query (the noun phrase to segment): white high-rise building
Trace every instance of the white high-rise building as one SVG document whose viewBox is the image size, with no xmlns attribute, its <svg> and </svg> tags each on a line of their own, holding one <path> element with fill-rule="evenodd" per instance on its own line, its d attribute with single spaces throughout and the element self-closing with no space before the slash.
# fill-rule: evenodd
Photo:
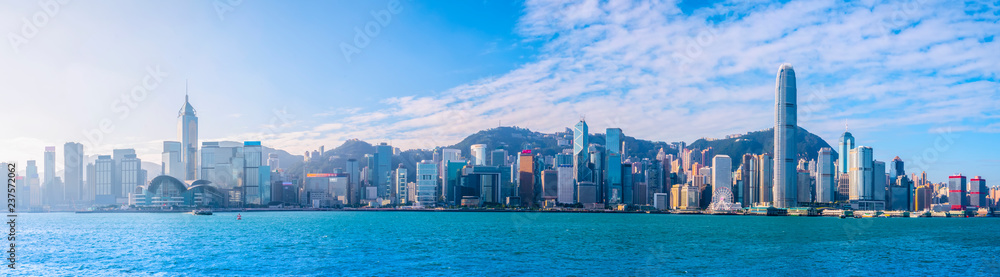
<svg viewBox="0 0 1000 277">
<path fill-rule="evenodd" d="M 796 166 L 796 140 L 795 142 L 797 124 L 796 93 L 796 83 L 794 71 L 791 65 L 786 63 L 781 65 L 776 79 L 775 102 L 774 153 L 774 206 L 780 208 L 793 207 L 797 205 L 797 184 L 798 180 Z"/>
<path fill-rule="evenodd" d="M 872 148 L 864 146 L 860 146 L 851 150 L 848 156 L 849 160 L 848 166 L 849 168 L 849 199 L 853 201 L 858 200 L 864 200 L 866 201 L 874 199 L 873 195 L 874 181 L 872 177 L 873 170 L 873 153 Z"/>
<path fill-rule="evenodd" d="M 486 151 L 486 144 L 475 144 L 470 146 L 470 150 L 474 165 L 486 165 L 486 158 L 487 160 Z"/>
<path fill-rule="evenodd" d="M 727 155 L 716 155 L 713 159 L 713 163 L 711 181 L 712 189 L 713 193 L 718 192 L 720 188 L 725 187 L 729 188 L 731 191 L 732 181 L 732 163 L 731 158 Z"/>
</svg>

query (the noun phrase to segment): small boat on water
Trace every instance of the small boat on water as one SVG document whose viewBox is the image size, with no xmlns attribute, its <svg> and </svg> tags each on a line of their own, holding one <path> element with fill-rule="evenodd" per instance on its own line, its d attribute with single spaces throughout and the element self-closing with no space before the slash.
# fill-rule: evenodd
<svg viewBox="0 0 1000 277">
<path fill-rule="evenodd" d="M 196 215 L 213 215 L 213 212 L 210 210 L 193 210 L 191 213 L 191 214 Z"/>
</svg>

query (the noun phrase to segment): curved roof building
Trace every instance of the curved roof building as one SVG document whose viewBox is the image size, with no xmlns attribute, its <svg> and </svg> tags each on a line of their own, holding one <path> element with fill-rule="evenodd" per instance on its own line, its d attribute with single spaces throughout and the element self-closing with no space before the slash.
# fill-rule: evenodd
<svg viewBox="0 0 1000 277">
<path fill-rule="evenodd" d="M 134 194 L 132 204 L 138 207 L 224 207 L 226 198 L 225 194 L 206 180 L 195 180 L 189 186 L 184 182 L 172 176 L 166 175 L 161 175 L 152 179 L 146 187 L 137 187 Z"/>
</svg>

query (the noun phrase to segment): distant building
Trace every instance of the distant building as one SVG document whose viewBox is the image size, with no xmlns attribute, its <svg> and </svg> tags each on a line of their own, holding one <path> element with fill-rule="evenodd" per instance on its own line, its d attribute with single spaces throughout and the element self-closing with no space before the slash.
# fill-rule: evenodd
<svg viewBox="0 0 1000 277">
<path fill-rule="evenodd" d="M 44 154 L 44 171 L 43 173 L 45 178 L 42 181 L 42 187 L 41 191 L 44 195 L 43 199 L 43 203 L 47 205 L 53 205 L 51 206 L 62 204 L 64 195 L 64 193 L 58 181 L 56 183 L 55 167 L 56 161 L 55 146 L 46 146 Z"/>
<path fill-rule="evenodd" d="M 518 195 L 521 200 L 521 204 L 525 206 L 534 206 L 536 197 L 537 197 L 535 189 L 535 163 L 534 156 L 529 149 L 520 153 L 518 163 Z"/>
<path fill-rule="evenodd" d="M 836 193 L 837 195 L 836 185 L 834 181 L 834 166 L 832 153 L 832 149 L 824 147 L 820 149 L 817 157 L 816 176 L 816 202 L 821 203 L 831 203 L 837 200 Z"/>
<path fill-rule="evenodd" d="M 416 198 L 415 203 L 418 206 L 434 206 L 437 198 L 438 166 L 433 161 L 427 160 L 423 160 L 417 164 Z"/>
<path fill-rule="evenodd" d="M 141 168 L 142 161 L 134 154 L 126 154 L 119 164 L 121 168 L 118 170 L 122 188 L 119 195 L 115 196 L 119 198 L 128 198 L 130 193 L 134 193 L 137 187 L 146 185 L 146 177 L 143 170 Z"/>
<path fill-rule="evenodd" d="M 375 167 L 373 167 L 373 172 L 372 185 L 378 188 L 378 197 L 385 199 L 388 199 L 393 193 L 391 189 L 392 180 L 391 175 L 391 159 L 393 151 L 393 148 L 386 143 L 383 142 L 375 146 L 375 151 L 374 155 L 375 161 Z"/>
<path fill-rule="evenodd" d="M 855 148 L 855 139 L 850 132 L 845 131 L 845 132 L 841 137 L 838 145 L 839 155 L 839 173 L 849 173 L 850 166 L 849 165 L 849 152 Z"/>
<path fill-rule="evenodd" d="M 490 165 L 495 166 L 501 167 L 503 166 L 507 166 L 507 151 L 504 149 L 496 149 L 491 152 L 491 154 Z"/>
<path fill-rule="evenodd" d="M 198 120 L 195 109 L 189 102 L 187 93 L 185 96 L 185 103 L 178 113 L 178 134 L 181 145 L 181 160 L 184 165 L 184 178 L 180 180 L 193 180 L 197 179 L 197 165 L 198 139 Z"/>
<path fill-rule="evenodd" d="M 486 144 L 473 144 L 470 148 L 471 155 L 473 159 L 473 165 L 487 165 L 486 158 L 487 160 L 486 151 Z"/>
<path fill-rule="evenodd" d="M 914 194 L 914 205 L 913 210 L 918 211 L 930 210 L 932 205 L 933 197 L 933 187 L 930 185 L 922 185 L 917 187 L 916 188 Z"/>
<path fill-rule="evenodd" d="M 557 162 L 556 167 L 558 183 L 558 194 L 557 203 L 568 204 L 576 203 L 575 190 L 573 179 L 573 174 L 572 159 L 570 159 L 568 164 L 560 162 L 557 154 Z M 571 157 L 568 154 L 564 156 Z"/>
<path fill-rule="evenodd" d="M 95 162 L 95 172 L 94 185 L 93 183 L 95 197 L 94 198 L 95 204 L 102 205 L 110 205 L 116 203 L 116 197 L 120 194 L 119 187 L 117 190 L 113 184 L 113 178 L 115 170 L 115 166 L 114 161 L 110 155 L 100 155 Z"/>
<path fill-rule="evenodd" d="M 84 149 L 82 144 L 74 142 L 68 142 L 64 144 L 64 184 L 65 194 L 64 198 L 68 204 L 80 204 L 85 201 L 84 194 L 83 179 L 85 167 L 83 162 L 84 156 Z"/>
<path fill-rule="evenodd" d="M 581 119 L 574 127 L 573 132 L 574 132 L 573 147 L 575 179 L 577 183 L 588 181 L 593 181 L 591 177 L 592 172 L 588 166 L 590 162 L 589 159 L 589 136 L 588 127 L 585 121 Z"/>
<path fill-rule="evenodd" d="M 949 177 L 948 190 L 948 195 L 949 205 L 951 206 L 951 210 L 965 210 L 969 203 L 968 198 L 966 195 L 966 184 L 967 180 L 965 176 L 958 174 Z"/>
<path fill-rule="evenodd" d="M 161 168 L 162 175 L 168 175 L 181 180 L 185 180 L 185 166 L 182 155 L 182 145 L 180 142 L 172 141 L 163 141 L 163 150 L 161 160 L 162 161 Z"/>
<path fill-rule="evenodd" d="M 798 170 L 797 175 L 797 198 L 800 203 L 811 203 L 812 201 L 811 189 L 812 183 L 812 178 L 807 170 Z"/>
<path fill-rule="evenodd" d="M 873 185 L 873 191 L 872 195 L 874 201 L 886 201 L 887 199 L 886 195 L 888 190 L 888 178 L 886 172 L 886 164 L 881 161 L 873 161 L 873 171 L 872 175 Z"/>
<path fill-rule="evenodd" d="M 765 153 L 758 156 L 759 174 L 759 196 L 758 203 L 773 203 L 773 169 L 774 163 L 771 155 Z"/>
<path fill-rule="evenodd" d="M 622 158 L 619 153 L 608 153 L 606 160 L 606 171 L 604 185 L 606 191 L 602 192 L 605 196 L 603 202 L 610 205 L 624 203 L 624 192 L 623 167 Z"/>
<path fill-rule="evenodd" d="M 874 193 L 873 167 L 872 148 L 861 146 L 850 151 L 849 157 L 850 191 L 850 200 L 855 201 L 865 201 L 874 200 L 873 191 Z"/>
<path fill-rule="evenodd" d="M 558 192 L 559 188 L 558 183 L 558 171 L 553 169 L 546 169 L 541 172 L 542 189 L 542 193 L 541 197 L 543 201 L 552 200 L 558 199 Z"/>
<path fill-rule="evenodd" d="M 261 192 L 265 191 L 262 187 L 269 188 L 269 184 L 262 184 L 261 179 L 261 169 L 263 160 L 261 143 L 258 141 L 245 141 L 243 147 L 244 156 L 243 177 L 243 188 L 242 192 L 243 196 L 243 203 L 250 205 L 266 205 L 269 199 L 263 199 Z"/>
<path fill-rule="evenodd" d="M 990 207 L 987 202 L 987 195 L 989 192 L 989 188 L 986 186 L 985 179 L 979 176 L 975 176 L 969 180 L 968 186 L 969 202 L 969 206 L 978 208 L 985 207 Z"/>
<path fill-rule="evenodd" d="M 268 156 L 267 162 L 267 166 L 273 170 L 276 170 L 280 168 L 279 162 L 279 158 L 277 153 L 269 153 Z"/>
<path fill-rule="evenodd" d="M 396 200 L 395 199 L 395 203 L 402 205 L 409 203 L 407 188 L 407 175 L 408 171 L 403 164 L 399 164 L 396 170 L 394 175 L 393 190 L 394 191 L 393 196 Z"/>
<path fill-rule="evenodd" d="M 732 184 L 732 159 L 727 155 L 717 155 L 713 157 L 713 164 L 711 176 L 711 182 L 713 194 L 719 192 L 719 189 L 725 187 L 731 190 Z"/>
<path fill-rule="evenodd" d="M 668 193 L 654 193 L 653 198 L 654 199 L 653 204 L 654 208 L 658 210 L 665 210 L 669 209 L 669 197 Z"/>
</svg>

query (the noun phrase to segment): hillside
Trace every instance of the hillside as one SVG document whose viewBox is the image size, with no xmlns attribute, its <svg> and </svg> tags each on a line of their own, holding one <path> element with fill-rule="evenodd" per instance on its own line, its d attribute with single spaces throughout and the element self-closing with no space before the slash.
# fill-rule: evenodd
<svg viewBox="0 0 1000 277">
<path fill-rule="evenodd" d="M 532 131 L 528 129 L 516 127 L 498 127 L 480 131 L 470 135 L 461 141 L 445 148 L 461 149 L 463 157 L 470 157 L 470 147 L 474 144 L 486 144 L 488 150 L 500 148 L 506 149 L 511 156 L 523 149 L 529 149 L 546 156 L 555 155 L 572 146 L 558 146 L 558 139 L 571 139 L 571 135 L 567 132 L 548 134 Z M 713 155 L 724 154 L 733 157 L 733 169 L 738 168 L 740 161 L 739 157 L 746 153 L 756 154 L 772 152 L 773 138 L 773 130 L 751 132 L 738 138 L 711 140 L 700 139 L 689 145 L 686 149 L 698 149 L 713 148 Z M 374 147 L 367 142 L 358 140 L 349 140 L 340 146 L 328 151 L 306 163 L 301 162 L 301 155 L 299 162 L 288 168 L 291 176 L 299 176 L 304 172 L 332 172 L 336 168 L 346 168 L 346 160 L 352 158 L 357 159 L 362 167 L 366 162 L 363 156 L 374 152 Z M 629 157 L 655 159 L 659 149 L 663 148 L 665 153 L 676 155 L 677 151 L 666 142 L 645 140 L 626 136 L 625 140 Z M 815 159 L 819 148 L 831 146 L 821 138 L 800 127 L 797 133 L 799 155 L 808 159 Z M 415 180 L 415 164 L 421 160 L 432 158 L 432 151 L 418 149 L 405 151 L 393 156 L 391 168 L 395 169 L 401 163 L 408 169 L 410 182 Z M 601 133 L 592 133 L 589 138 L 591 143 L 601 145 L 605 144 L 605 135 Z"/>
<path fill-rule="evenodd" d="M 712 147 L 712 154 L 715 155 L 723 154 L 731 157 L 733 161 L 733 169 L 737 168 L 741 164 L 740 157 L 747 153 L 754 154 L 773 153 L 773 128 L 767 130 L 752 132 L 737 138 L 710 140 L 700 139 L 690 144 L 687 149 L 705 149 Z M 833 148 L 826 141 L 802 128 L 798 127 L 796 134 L 797 143 L 796 148 L 799 158 L 805 158 L 808 160 L 816 159 L 819 149 L 825 147 Z M 834 160 L 837 156 L 836 148 L 833 152 Z"/>
</svg>

